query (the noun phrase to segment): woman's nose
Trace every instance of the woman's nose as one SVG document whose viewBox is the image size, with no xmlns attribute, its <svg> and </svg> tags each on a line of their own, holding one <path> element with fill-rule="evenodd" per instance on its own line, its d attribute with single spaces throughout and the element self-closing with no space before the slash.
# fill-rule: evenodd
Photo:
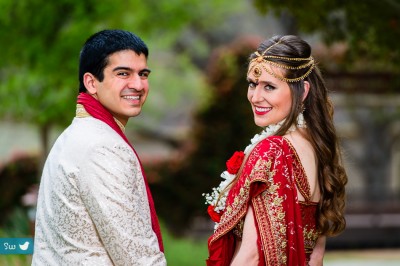
<svg viewBox="0 0 400 266">
<path fill-rule="evenodd" d="M 263 100 L 262 91 L 262 87 L 261 89 L 260 85 L 257 85 L 254 89 L 252 95 L 251 95 L 252 97 L 251 98 L 252 102 L 259 102 Z"/>
</svg>

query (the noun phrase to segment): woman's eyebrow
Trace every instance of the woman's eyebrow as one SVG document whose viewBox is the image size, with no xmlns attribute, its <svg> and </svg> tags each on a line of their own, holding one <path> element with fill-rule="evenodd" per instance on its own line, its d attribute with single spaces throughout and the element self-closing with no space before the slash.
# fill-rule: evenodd
<svg viewBox="0 0 400 266">
<path fill-rule="evenodd" d="M 245 79 L 249 82 L 258 83 L 258 79 L 257 81 L 254 81 L 252 78 L 248 77 Z"/>
</svg>

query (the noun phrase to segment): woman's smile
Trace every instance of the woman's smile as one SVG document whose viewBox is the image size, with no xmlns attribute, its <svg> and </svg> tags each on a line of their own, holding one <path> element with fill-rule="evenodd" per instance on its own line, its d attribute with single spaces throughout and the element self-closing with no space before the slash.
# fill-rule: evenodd
<svg viewBox="0 0 400 266">
<path fill-rule="evenodd" d="M 272 110 L 272 107 L 264 107 L 254 106 L 254 113 L 257 115 L 264 115 L 268 113 L 268 112 Z"/>
</svg>

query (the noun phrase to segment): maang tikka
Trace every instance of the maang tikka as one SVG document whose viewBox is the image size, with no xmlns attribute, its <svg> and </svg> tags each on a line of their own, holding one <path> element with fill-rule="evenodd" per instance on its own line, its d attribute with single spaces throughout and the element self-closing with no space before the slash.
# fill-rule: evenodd
<svg viewBox="0 0 400 266">
<path fill-rule="evenodd" d="M 254 54 L 257 56 L 251 60 L 249 64 L 249 69 L 247 74 L 248 76 L 251 72 L 257 80 L 262 75 L 262 71 L 265 70 L 269 74 L 282 81 L 287 82 L 296 82 L 304 79 L 311 73 L 315 66 L 315 62 L 313 57 L 311 56 L 307 58 L 299 58 L 278 56 L 270 55 L 265 54 L 273 47 L 279 44 L 282 41 L 279 41 L 269 47 L 261 54 L 257 50 Z M 300 70 L 309 67 L 306 73 L 299 77 L 295 78 L 287 78 L 277 74 L 269 69 L 266 64 L 284 69 Z M 267 59 L 279 59 L 291 61 L 304 61 L 305 63 L 299 66 L 294 67 L 274 62 Z"/>
</svg>

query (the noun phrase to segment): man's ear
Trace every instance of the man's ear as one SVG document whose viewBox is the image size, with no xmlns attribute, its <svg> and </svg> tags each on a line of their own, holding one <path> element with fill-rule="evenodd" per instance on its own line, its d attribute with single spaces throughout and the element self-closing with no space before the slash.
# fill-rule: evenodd
<svg viewBox="0 0 400 266">
<path fill-rule="evenodd" d="M 310 83 L 308 81 L 304 81 L 304 92 L 302 100 L 304 103 L 304 101 L 306 98 L 309 92 L 310 88 Z"/>
<path fill-rule="evenodd" d="M 85 87 L 89 93 L 90 94 L 92 95 L 97 93 L 96 79 L 92 73 L 86 72 L 83 77 L 83 82 Z"/>
</svg>

